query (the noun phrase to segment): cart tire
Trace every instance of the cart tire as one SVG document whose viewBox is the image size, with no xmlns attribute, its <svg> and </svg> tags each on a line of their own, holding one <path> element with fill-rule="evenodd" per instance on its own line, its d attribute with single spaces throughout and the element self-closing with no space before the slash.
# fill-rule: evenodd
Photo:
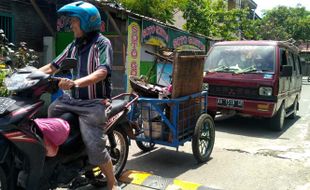
<svg viewBox="0 0 310 190">
<path fill-rule="evenodd" d="M 136 141 L 137 146 L 144 152 L 148 152 L 154 149 L 155 143 L 140 141 Z"/>
<path fill-rule="evenodd" d="M 195 158 L 198 162 L 198 163 L 202 163 L 208 161 L 212 152 L 215 140 L 215 127 L 214 122 L 211 116 L 207 114 L 202 114 L 198 119 L 196 125 L 193 137 L 192 138 L 192 151 Z"/>
</svg>

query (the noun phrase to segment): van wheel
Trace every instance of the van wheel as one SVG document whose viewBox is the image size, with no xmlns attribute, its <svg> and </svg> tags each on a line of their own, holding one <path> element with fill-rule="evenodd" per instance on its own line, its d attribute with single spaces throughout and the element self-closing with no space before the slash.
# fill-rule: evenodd
<svg viewBox="0 0 310 190">
<path fill-rule="evenodd" d="M 275 131 L 282 131 L 284 125 L 285 115 L 286 115 L 284 103 L 282 103 L 278 111 L 270 120 L 270 128 Z"/>
<path fill-rule="evenodd" d="M 297 112 L 298 102 L 297 98 L 296 98 L 293 105 L 293 113 L 289 115 L 289 117 L 287 118 L 291 119 L 295 119 L 296 115 L 297 117 Z"/>
</svg>

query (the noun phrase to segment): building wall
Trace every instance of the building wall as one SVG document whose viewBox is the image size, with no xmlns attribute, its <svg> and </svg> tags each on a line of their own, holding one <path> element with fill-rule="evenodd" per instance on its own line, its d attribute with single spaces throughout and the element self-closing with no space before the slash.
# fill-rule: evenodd
<svg viewBox="0 0 310 190">
<path fill-rule="evenodd" d="M 0 0 L 0 13 L 8 14 L 13 16 L 13 30 L 14 34 L 13 35 L 15 40 L 12 42 L 17 43 L 22 41 L 27 42 L 28 46 L 36 51 L 41 52 L 43 51 L 43 36 L 49 36 L 51 35 L 39 16 L 36 12 L 32 5 L 29 1 L 22 1 Z M 42 2 L 39 5 L 43 12 L 46 16 L 52 27 L 55 26 L 55 6 L 52 4 L 44 4 L 45 1 L 39 1 Z"/>
<path fill-rule="evenodd" d="M 147 77 L 150 77 L 150 81 L 149 82 L 154 84 L 155 82 L 156 84 L 156 66 L 152 69 L 155 63 L 155 57 L 151 55 L 146 53 L 145 51 L 153 52 L 156 53 L 156 47 L 151 45 L 143 44 L 141 44 L 141 53 L 140 70 L 140 75 L 146 75 L 144 76 L 150 75 Z"/>
<path fill-rule="evenodd" d="M 108 30 L 106 34 L 103 34 L 110 39 L 112 45 L 113 51 L 112 80 L 113 89 L 112 92 L 112 96 L 113 96 L 117 95 L 126 91 L 126 80 L 127 82 L 125 75 L 125 65 L 126 57 L 125 53 L 127 41 L 127 20 L 124 20 L 116 17 L 115 13 L 111 13 L 112 18 L 113 17 L 116 24 L 122 34 L 123 37 L 121 37 L 109 19 L 108 22 Z"/>
<path fill-rule="evenodd" d="M 253 0 L 227 0 L 228 2 L 228 10 L 234 9 L 237 8 L 237 9 L 241 8 L 245 8 L 247 7 L 251 9 L 256 9 L 257 5 Z"/>
</svg>

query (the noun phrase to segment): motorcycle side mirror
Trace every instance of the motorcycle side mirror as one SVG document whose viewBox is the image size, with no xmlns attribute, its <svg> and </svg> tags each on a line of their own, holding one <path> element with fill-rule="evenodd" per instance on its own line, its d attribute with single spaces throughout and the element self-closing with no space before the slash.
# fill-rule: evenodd
<svg viewBox="0 0 310 190">
<path fill-rule="evenodd" d="M 77 59 L 73 58 L 68 58 L 64 59 L 60 65 L 60 68 L 58 69 L 63 70 L 69 70 L 77 67 Z"/>
</svg>

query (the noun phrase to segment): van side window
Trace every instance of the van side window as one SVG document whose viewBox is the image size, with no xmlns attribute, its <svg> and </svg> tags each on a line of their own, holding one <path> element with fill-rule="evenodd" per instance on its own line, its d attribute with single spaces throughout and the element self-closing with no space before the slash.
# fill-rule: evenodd
<svg viewBox="0 0 310 190">
<path fill-rule="evenodd" d="M 281 67 L 283 65 L 287 65 L 287 61 L 286 50 L 281 48 L 280 51 L 280 61 Z"/>
<path fill-rule="evenodd" d="M 292 66 L 293 67 L 293 71 L 295 71 L 296 70 L 293 57 L 292 53 L 289 53 L 288 56 L 288 65 Z"/>
<path fill-rule="evenodd" d="M 300 57 L 298 55 L 294 55 L 294 57 L 296 61 L 295 62 L 297 70 L 297 73 L 300 74 L 301 74 L 301 66 Z"/>
</svg>

